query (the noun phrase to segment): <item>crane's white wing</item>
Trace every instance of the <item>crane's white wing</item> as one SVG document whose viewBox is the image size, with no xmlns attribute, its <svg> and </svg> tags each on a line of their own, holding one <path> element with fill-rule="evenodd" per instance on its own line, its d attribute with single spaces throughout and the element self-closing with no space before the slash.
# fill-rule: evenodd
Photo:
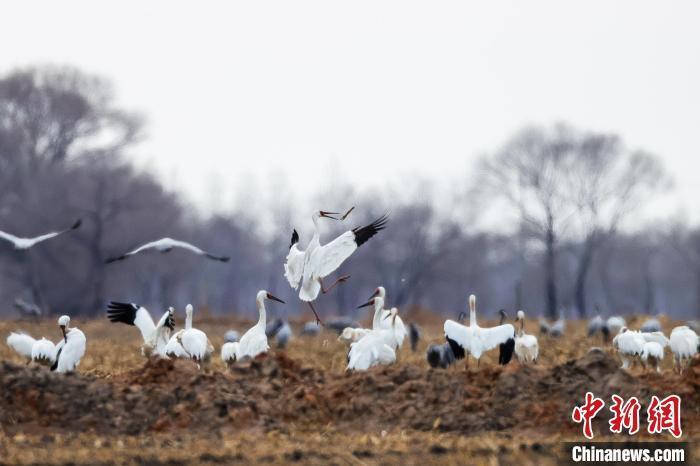
<svg viewBox="0 0 700 466">
<path fill-rule="evenodd" d="M 312 253 L 312 259 L 310 263 L 315 267 L 311 272 L 313 278 L 323 278 L 329 275 L 337 269 L 358 247 L 355 241 L 355 234 L 351 231 L 347 231 L 329 243 L 316 249 Z"/>
<path fill-rule="evenodd" d="M 25 239 L 26 242 L 24 246 L 26 249 L 46 240 L 53 238 L 78 228 L 81 226 L 82 221 L 83 220 L 79 219 L 69 228 L 63 230 L 57 231 L 52 232 L 31 238 Z"/>
<path fill-rule="evenodd" d="M 55 362 L 56 352 L 56 347 L 53 342 L 50 341 L 45 338 L 36 341 L 32 347 L 31 356 L 32 360 L 40 362 L 46 364 L 51 365 Z"/>
<path fill-rule="evenodd" d="M 302 278 L 304 267 L 305 252 L 299 250 L 296 244 L 293 244 L 290 249 L 285 261 L 284 268 L 285 272 L 284 275 L 293 289 L 297 289 Z"/>
<path fill-rule="evenodd" d="M 163 348 L 162 352 L 165 356 L 169 357 L 180 358 L 188 358 L 189 356 L 185 350 L 182 346 L 180 342 L 180 338 L 185 330 L 180 330 L 172 335 L 169 340 L 165 347 Z"/>
<path fill-rule="evenodd" d="M 268 341 L 263 329 L 255 327 L 249 331 L 240 339 L 239 354 L 240 358 L 247 357 L 253 358 L 260 354 L 268 351 L 269 349 Z"/>
<path fill-rule="evenodd" d="M 633 355 L 637 354 L 641 354 L 645 341 L 645 339 L 639 333 L 632 331 L 628 331 L 618 334 L 613 340 L 613 345 L 620 353 Z"/>
<path fill-rule="evenodd" d="M 374 340 L 371 336 L 366 336 L 357 342 L 353 343 L 348 354 L 348 364 L 346 370 L 367 370 L 372 365 L 373 359 L 372 349 L 375 344 L 384 344 L 381 340 L 377 343 Z"/>
<path fill-rule="evenodd" d="M 182 346 L 191 358 L 201 361 L 209 357 L 210 355 L 208 338 L 201 330 L 192 328 L 187 330 L 182 334 L 181 341 Z"/>
<path fill-rule="evenodd" d="M 386 344 L 385 344 L 378 347 L 376 357 L 379 364 L 387 365 L 396 362 L 396 354 L 395 350 Z"/>
<path fill-rule="evenodd" d="M 456 343 L 464 350 L 469 348 L 471 332 L 469 328 L 457 322 L 447 319 L 444 324 L 444 332 L 447 338 L 454 341 Z M 463 354 L 457 358 L 459 359 L 465 356 Z M 456 356 L 460 352 L 455 352 Z"/>
<path fill-rule="evenodd" d="M 223 262 L 227 262 L 230 258 L 226 256 L 217 256 L 201 249 L 195 246 L 190 243 L 183 241 L 167 238 L 167 240 L 172 247 L 176 247 L 188 250 L 196 254 L 208 257 L 208 258 Z"/>
<path fill-rule="evenodd" d="M 524 334 L 516 338 L 516 345 L 525 348 L 538 348 L 538 342 L 537 338 L 533 335 L 528 334 Z"/>
<path fill-rule="evenodd" d="M 71 372 L 76 368 L 84 354 L 86 349 L 86 339 L 84 333 L 75 327 L 67 335 L 67 341 L 61 346 L 60 350 L 57 354 L 57 358 L 55 366 L 57 372 Z"/>
<path fill-rule="evenodd" d="M 59 232 L 53 232 L 42 235 L 32 238 L 29 239 L 29 245 L 32 246 L 41 242 L 55 237 L 65 232 L 66 231 L 61 231 Z"/>
<path fill-rule="evenodd" d="M 152 343 L 153 335 L 156 329 L 156 327 L 148 310 L 141 306 L 132 303 L 110 302 L 107 311 L 108 317 L 111 322 L 120 322 L 138 327 L 142 335 L 143 341 L 148 344 Z"/>
<path fill-rule="evenodd" d="M 196 254 L 203 255 L 206 253 L 201 249 L 191 244 L 184 241 L 176 240 L 170 240 L 172 247 L 177 247 L 188 250 Z"/>
<path fill-rule="evenodd" d="M 329 243 L 314 250 L 312 259 L 313 263 L 312 278 L 324 278 L 334 271 L 359 247 L 380 231 L 385 228 L 388 217 L 384 215 L 367 226 L 359 227 L 344 233 Z"/>
<path fill-rule="evenodd" d="M 366 370 L 375 365 L 380 364 L 392 364 L 396 359 L 396 354 L 394 350 L 384 342 L 382 330 L 372 332 L 355 343 L 352 344 L 348 355 L 349 360 L 347 370 Z"/>
<path fill-rule="evenodd" d="M 21 238 L 17 237 L 17 236 L 4 232 L 5 231 L 0 231 L 0 239 L 3 239 L 8 241 L 16 245 L 17 243 L 21 241 Z"/>
<path fill-rule="evenodd" d="M 505 324 L 490 328 L 481 328 L 477 335 L 481 342 L 484 350 L 485 351 L 492 349 L 505 342 L 515 337 L 515 331 L 513 325 L 509 324 Z"/>
<path fill-rule="evenodd" d="M 129 256 L 134 255 L 149 249 L 155 248 L 161 244 L 163 240 L 162 239 L 154 241 L 150 242 L 149 242 L 140 246 L 133 250 L 124 254 L 124 256 Z"/>
<path fill-rule="evenodd" d="M 36 340 L 30 336 L 26 334 L 22 333 L 13 332 L 7 337 L 6 341 L 7 345 L 20 355 L 28 359 L 32 359 L 32 348 Z"/>
</svg>

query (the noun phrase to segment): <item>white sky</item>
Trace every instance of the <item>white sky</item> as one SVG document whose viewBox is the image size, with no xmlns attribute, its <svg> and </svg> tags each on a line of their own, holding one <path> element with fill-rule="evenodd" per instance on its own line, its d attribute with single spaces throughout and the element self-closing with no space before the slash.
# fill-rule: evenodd
<svg viewBox="0 0 700 466">
<path fill-rule="evenodd" d="M 656 212 L 684 211 L 693 219 L 699 219 L 700 93 L 700 2 L 595 1 L 427 2 L 391 1 L 248 2 L 64 1 L 18 1 L 3 4 L 0 31 L 0 72 L 35 63 L 71 64 L 114 80 L 120 105 L 143 113 L 148 118 L 148 140 L 138 147 L 135 157 L 141 165 L 157 170 L 175 190 L 182 190 L 205 209 L 225 208 L 229 200 L 252 180 L 287 173 L 295 190 L 303 195 L 311 191 L 318 169 L 333 166 L 362 188 L 379 185 L 384 179 L 406 182 L 405 173 L 452 181 L 468 173 L 469 163 L 480 153 L 494 149 L 522 125 L 564 119 L 582 128 L 619 132 L 629 145 L 647 149 L 661 156 L 677 182 L 672 201 L 657 205 Z"/>
</svg>

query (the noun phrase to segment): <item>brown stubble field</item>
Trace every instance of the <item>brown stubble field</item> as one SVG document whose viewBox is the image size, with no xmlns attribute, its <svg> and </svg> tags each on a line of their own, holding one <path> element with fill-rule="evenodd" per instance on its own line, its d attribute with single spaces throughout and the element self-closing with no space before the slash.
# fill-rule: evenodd
<svg viewBox="0 0 700 466">
<path fill-rule="evenodd" d="M 316 337 L 296 337 L 285 351 L 272 350 L 269 355 L 228 370 L 217 357 L 226 328 L 246 329 L 252 323 L 195 314 L 195 326 L 208 333 L 217 353 L 209 366 L 199 370 L 189 361 L 147 361 L 139 354 L 140 335 L 136 328 L 99 319 L 85 321 L 76 316 L 70 323 L 86 332 L 89 347 L 77 374 L 63 375 L 25 364 L 3 342 L 9 331 L 18 329 L 57 341 L 61 335 L 53 319 L 37 323 L 0 321 L 0 380 L 3 389 L 0 398 L 0 464 L 289 464 L 556 464 L 563 459 L 563 440 L 582 440 L 579 426 L 570 422 L 571 408 L 580 403 L 587 389 L 608 401 L 611 393 L 638 397 L 644 406 L 651 395 L 679 394 L 683 400 L 683 433 L 697 457 L 700 432 L 700 363 L 681 377 L 671 372 L 671 357 L 667 354 L 662 375 L 644 372 L 640 367 L 627 372 L 618 369 L 619 362 L 608 344 L 600 353 L 588 353 L 590 346 L 602 346 L 601 339 L 587 339 L 584 322 L 570 322 L 565 338 L 540 337 L 540 360 L 536 366 L 522 367 L 515 360 L 504 368 L 495 366 L 496 351 L 484 356 L 478 369 L 473 361 L 467 371 L 463 361 L 449 370 L 430 370 L 423 356 L 429 342 L 442 342 L 441 318 L 429 319 L 429 312 L 411 313 L 421 324 L 423 338 L 415 354 L 405 342 L 396 365 L 355 374 L 345 374 L 345 347 L 332 332 L 324 331 Z M 619 437 L 606 436 L 608 412 L 595 421 L 596 440 L 623 440 Z M 537 323 L 531 319 L 525 331 L 538 335 Z M 675 323 L 663 322 L 667 334 Z M 291 324 L 297 335 L 302 323 Z M 656 440 L 670 440 L 669 436 L 655 436 Z"/>
</svg>

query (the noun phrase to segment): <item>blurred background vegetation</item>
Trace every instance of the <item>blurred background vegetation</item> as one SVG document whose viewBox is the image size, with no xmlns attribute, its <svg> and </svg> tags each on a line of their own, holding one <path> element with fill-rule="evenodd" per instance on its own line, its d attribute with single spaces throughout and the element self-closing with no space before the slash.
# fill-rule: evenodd
<svg viewBox="0 0 700 466">
<path fill-rule="evenodd" d="M 671 188 L 672 181 L 661 163 L 662 157 L 633 148 L 634 141 L 623 141 L 615 134 L 591 132 L 560 122 L 523 129 L 480 158 L 462 184 L 436 196 L 433 180 L 391 180 L 411 195 L 398 195 L 395 188 L 358 192 L 340 176 L 318 191 L 309 205 L 295 205 L 288 191 L 293 183 L 282 175 L 269 187 L 246 186 L 250 202 L 223 211 L 203 212 L 193 207 L 170 181 L 134 167 L 127 156 L 146 135 L 144 117 L 117 106 L 111 82 L 73 68 L 48 66 L 14 70 L 0 78 L 0 230 L 27 237 L 70 225 L 77 218 L 84 219 L 81 229 L 22 253 L 3 241 L 0 251 L 0 316 L 15 315 L 12 303 L 18 298 L 51 313 L 98 314 L 108 300 L 134 301 L 160 310 L 171 304 L 181 309 L 188 301 L 216 312 L 254 313 L 254 292 L 264 287 L 289 302 L 284 311 L 293 314 L 303 308 L 282 275 L 292 227 L 298 228 L 303 246 L 310 237 L 311 212 L 320 209 L 342 211 L 354 204 L 358 207 L 344 224 L 322 223 L 322 239 L 390 211 L 390 226 L 354 255 L 340 270 L 353 276 L 350 281 L 318 301 L 324 315 L 349 313 L 380 284 L 387 288 L 390 305 L 417 306 L 455 315 L 466 306 L 466 294 L 476 292 L 486 315 L 499 308 L 528 310 L 533 315 L 570 317 L 617 313 L 666 313 L 681 317 L 700 316 L 700 230 L 681 221 L 649 223 L 637 217 L 646 204 Z M 164 236 L 187 240 L 215 253 L 232 256 L 229 264 L 213 263 L 177 250 L 165 256 L 144 255 L 106 266 L 105 259 Z M 303 212 L 303 224 L 293 224 L 292 213 Z"/>
</svg>

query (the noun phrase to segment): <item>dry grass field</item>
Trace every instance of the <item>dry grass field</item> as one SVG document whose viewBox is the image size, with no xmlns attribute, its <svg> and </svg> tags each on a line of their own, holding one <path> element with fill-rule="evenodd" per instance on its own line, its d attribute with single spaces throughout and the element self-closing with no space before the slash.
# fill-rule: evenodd
<svg viewBox="0 0 700 466">
<path fill-rule="evenodd" d="M 37 323 L 0 321 L 0 384 L 0 464 L 122 464 L 147 465 L 238 464 L 420 464 L 557 464 L 564 459 L 563 440 L 582 441 L 580 426 L 571 423 L 571 410 L 589 389 L 607 401 L 612 393 L 639 397 L 644 406 L 651 395 L 679 394 L 683 400 L 683 437 L 700 458 L 697 441 L 700 437 L 700 364 L 695 364 L 681 377 L 671 371 L 671 357 L 667 354 L 664 374 L 647 373 L 639 367 L 625 373 L 608 345 L 600 352 L 588 353 L 590 346 L 602 346 L 602 340 L 586 338 L 584 323 L 570 323 L 566 338 L 540 337 L 541 358 L 536 366 L 522 367 L 515 360 L 503 368 L 495 365 L 496 351 L 483 358 L 478 369 L 473 362 L 466 371 L 464 361 L 447 370 L 430 370 L 424 358 L 428 343 L 443 341 L 440 318 L 429 322 L 427 313 L 416 314 L 424 334 L 416 354 L 405 343 L 396 365 L 354 374 L 345 373 L 345 347 L 332 332 L 324 331 L 315 337 L 296 337 L 285 351 L 272 350 L 268 356 L 227 369 L 217 357 L 226 328 L 246 329 L 251 323 L 195 314 L 195 326 L 208 333 L 218 353 L 209 366 L 199 370 L 190 361 L 146 361 L 140 354 L 140 335 L 135 328 L 101 319 L 85 321 L 77 317 L 70 322 L 86 333 L 89 347 L 77 374 L 54 374 L 41 367 L 28 366 L 3 343 L 11 329 L 59 340 L 60 334 L 54 319 Z M 607 407 L 594 421 L 596 440 L 623 440 L 607 435 Z M 530 321 L 525 330 L 537 335 L 536 322 Z M 670 440 L 670 436 L 655 436 L 654 440 Z M 648 434 L 637 434 L 636 439 L 650 438 Z M 673 323 L 664 322 L 667 334 Z M 297 334 L 302 324 L 292 324 Z"/>
</svg>

